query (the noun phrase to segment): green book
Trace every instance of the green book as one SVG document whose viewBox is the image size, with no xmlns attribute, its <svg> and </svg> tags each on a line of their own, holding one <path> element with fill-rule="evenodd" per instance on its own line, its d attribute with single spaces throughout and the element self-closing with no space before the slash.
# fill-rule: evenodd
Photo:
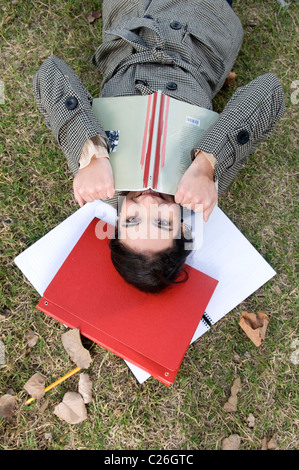
<svg viewBox="0 0 299 470">
<path fill-rule="evenodd" d="M 218 113 L 193 105 L 176 100 L 159 91 L 154 94 L 143 96 L 109 97 L 97 98 L 93 99 L 93 110 L 108 137 L 110 144 L 110 160 L 114 177 L 115 189 L 121 191 L 131 191 L 143 189 L 151 189 L 162 193 L 174 195 L 183 175 L 191 163 L 191 150 L 196 147 L 199 141 L 206 131 L 219 117 Z"/>
</svg>

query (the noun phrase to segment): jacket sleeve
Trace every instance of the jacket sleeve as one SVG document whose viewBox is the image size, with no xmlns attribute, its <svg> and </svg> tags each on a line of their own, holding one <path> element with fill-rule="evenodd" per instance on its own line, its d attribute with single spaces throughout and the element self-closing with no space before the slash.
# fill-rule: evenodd
<svg viewBox="0 0 299 470">
<path fill-rule="evenodd" d="M 277 77 L 272 72 L 261 76 L 236 91 L 224 109 L 219 118 L 208 130 L 199 142 L 197 148 L 215 156 L 217 161 L 215 167 L 215 179 L 218 180 L 218 191 L 220 195 L 229 185 L 246 162 L 249 156 L 255 149 L 270 133 L 285 111 L 285 104 L 282 87 Z"/>
<path fill-rule="evenodd" d="M 79 161 L 85 142 L 89 139 L 97 135 L 102 136 L 109 147 L 108 141 L 106 136 L 91 108 L 92 104 L 92 97 L 83 85 L 77 76 L 67 64 L 57 57 L 51 56 L 45 60 L 34 77 L 33 82 L 33 91 L 37 106 L 44 117 L 46 125 L 53 133 L 56 140 L 66 157 L 70 168 L 73 173 L 77 172 L 79 168 Z"/>
</svg>

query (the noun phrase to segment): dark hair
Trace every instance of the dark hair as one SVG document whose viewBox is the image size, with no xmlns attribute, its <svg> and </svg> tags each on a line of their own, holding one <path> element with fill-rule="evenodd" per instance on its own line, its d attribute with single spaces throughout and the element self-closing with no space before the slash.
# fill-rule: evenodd
<svg viewBox="0 0 299 470">
<path fill-rule="evenodd" d="M 188 277 L 188 273 L 183 268 L 186 258 L 192 250 L 187 248 L 186 244 L 191 242 L 192 240 L 183 236 L 173 239 L 173 246 L 163 251 L 147 255 L 146 254 L 137 252 L 125 246 L 121 242 L 118 237 L 118 230 L 116 227 L 115 232 L 115 237 L 110 240 L 109 244 L 111 251 L 111 257 L 113 265 L 120 275 L 128 282 L 144 292 L 153 293 L 161 292 L 165 288 L 171 285 L 178 284 L 187 281 Z M 177 279 L 183 271 L 185 275 L 183 279 Z"/>
</svg>

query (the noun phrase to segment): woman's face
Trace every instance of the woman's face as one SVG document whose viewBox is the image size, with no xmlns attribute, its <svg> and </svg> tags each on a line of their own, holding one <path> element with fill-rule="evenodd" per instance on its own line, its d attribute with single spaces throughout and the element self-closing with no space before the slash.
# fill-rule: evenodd
<svg viewBox="0 0 299 470">
<path fill-rule="evenodd" d="M 174 197 L 170 195 L 158 193 L 150 190 L 144 191 L 132 191 L 128 193 L 123 202 L 119 216 L 118 227 L 119 237 L 124 245 L 133 250 L 139 252 L 158 252 L 173 246 L 173 239 L 181 236 L 181 217 L 180 206 L 174 202 Z"/>
</svg>

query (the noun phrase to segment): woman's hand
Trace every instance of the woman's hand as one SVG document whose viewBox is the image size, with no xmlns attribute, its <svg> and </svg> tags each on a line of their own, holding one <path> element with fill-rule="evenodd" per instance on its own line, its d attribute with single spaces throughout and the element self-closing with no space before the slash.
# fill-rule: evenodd
<svg viewBox="0 0 299 470">
<path fill-rule="evenodd" d="M 90 162 L 89 165 L 82 169 L 79 169 L 74 178 L 73 184 L 74 196 L 79 205 L 82 207 L 85 201 L 90 202 L 99 199 L 105 200 L 105 199 L 113 197 L 115 192 L 113 174 L 112 168 L 109 159 L 105 157 L 101 158 L 97 158 L 93 157 Z"/>
<path fill-rule="evenodd" d="M 218 199 L 218 195 L 214 180 L 214 170 L 208 159 L 205 156 L 203 152 L 200 152 L 182 177 L 175 195 L 175 202 L 196 212 L 200 212 L 203 211 L 203 217 L 206 223 Z"/>
</svg>

